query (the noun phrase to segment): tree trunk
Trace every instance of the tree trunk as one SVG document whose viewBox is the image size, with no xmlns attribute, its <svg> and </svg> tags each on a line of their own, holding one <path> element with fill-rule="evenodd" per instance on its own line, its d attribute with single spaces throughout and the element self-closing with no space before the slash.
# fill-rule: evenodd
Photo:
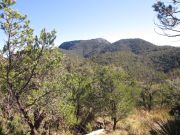
<svg viewBox="0 0 180 135">
<path fill-rule="evenodd" d="M 59 125 L 60 127 L 59 123 L 59 119 L 58 122 L 56 126 L 56 135 L 57 135 L 61 134 L 58 132 L 60 132 Z"/>
<path fill-rule="evenodd" d="M 30 131 L 30 135 L 36 135 L 34 129 L 31 129 Z"/>
<path fill-rule="evenodd" d="M 163 108 L 165 101 L 163 97 L 162 96 L 161 103 L 161 108 Z"/>
<path fill-rule="evenodd" d="M 34 126 L 37 131 L 41 125 L 43 121 L 46 116 L 46 115 L 43 110 L 41 113 L 40 111 L 36 109 L 34 112 Z"/>
<path fill-rule="evenodd" d="M 112 114 L 113 126 L 113 130 L 116 130 L 117 118 L 116 116 L 117 108 L 116 104 L 114 100 L 111 101 L 112 109 Z"/>
<path fill-rule="evenodd" d="M 146 102 L 144 94 L 142 94 L 143 105 L 146 110 L 147 107 Z"/>
<path fill-rule="evenodd" d="M 91 107 L 86 117 L 85 118 L 84 120 L 83 118 L 83 122 L 82 120 L 81 125 L 85 126 L 94 119 L 94 116 L 92 112 L 93 111 Z"/>
<path fill-rule="evenodd" d="M 149 98 L 148 109 L 149 113 L 152 109 L 152 95 L 150 93 Z"/>
<path fill-rule="evenodd" d="M 117 119 L 115 118 L 113 118 L 113 128 L 114 132 L 116 129 Z"/>
<path fill-rule="evenodd" d="M 20 114 L 22 114 L 25 121 L 29 127 L 30 129 L 30 135 L 36 135 L 36 132 L 35 127 L 32 121 L 31 122 L 29 115 L 28 117 L 28 112 L 26 111 L 25 110 L 21 104 L 18 97 L 17 96 L 15 97 L 16 101 Z"/>
<path fill-rule="evenodd" d="M 76 110 L 76 119 L 78 123 L 80 110 L 80 105 L 79 101 L 77 101 Z"/>
</svg>

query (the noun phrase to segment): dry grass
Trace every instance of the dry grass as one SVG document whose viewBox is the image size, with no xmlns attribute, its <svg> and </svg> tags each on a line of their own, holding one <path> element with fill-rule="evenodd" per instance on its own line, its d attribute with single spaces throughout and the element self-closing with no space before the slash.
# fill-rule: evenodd
<svg viewBox="0 0 180 135">
<path fill-rule="evenodd" d="M 168 111 L 169 110 L 161 109 L 157 109 L 150 112 L 146 111 L 143 110 L 143 109 L 140 109 L 136 110 L 130 115 L 126 118 L 120 121 L 117 126 L 117 130 L 113 132 L 113 131 L 106 133 L 106 135 L 149 135 L 150 127 L 152 127 L 153 124 L 154 126 L 154 122 L 158 120 L 163 120 L 167 119 L 168 116 L 169 118 Z"/>
</svg>

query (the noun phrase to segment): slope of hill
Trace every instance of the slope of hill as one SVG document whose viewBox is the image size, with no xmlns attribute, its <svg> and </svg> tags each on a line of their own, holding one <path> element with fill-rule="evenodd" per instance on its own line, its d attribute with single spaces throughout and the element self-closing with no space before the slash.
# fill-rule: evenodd
<svg viewBox="0 0 180 135">
<path fill-rule="evenodd" d="M 143 54 L 143 53 L 151 51 L 156 49 L 158 47 L 156 46 L 151 43 L 141 39 L 123 39 L 121 40 L 120 40 L 116 42 L 112 43 L 112 45 L 104 48 L 103 51 L 103 52 L 107 52 L 111 51 L 109 52 L 122 51 L 130 51 L 136 54 Z"/>
<path fill-rule="evenodd" d="M 64 49 L 64 53 L 73 53 L 73 54 L 81 56 L 85 58 L 89 58 L 95 62 L 101 64 L 119 64 L 119 66 L 130 66 L 135 68 L 136 66 L 134 65 L 143 65 L 146 67 L 151 67 L 157 71 L 162 71 L 167 72 L 175 68 L 179 68 L 180 66 L 180 48 L 178 47 L 164 46 L 157 46 L 151 43 L 141 39 L 123 39 L 118 41 L 114 43 L 111 43 L 104 39 L 93 39 L 89 40 L 82 40 L 66 42 L 60 45 L 60 49 Z"/>
<path fill-rule="evenodd" d="M 66 50 L 70 51 L 70 52 L 86 58 L 90 57 L 96 54 L 100 53 L 101 49 L 106 47 L 112 44 L 106 40 L 101 38 L 96 38 L 98 39 L 84 40 L 79 40 L 75 41 L 65 42 L 60 45 L 60 48 Z"/>
</svg>

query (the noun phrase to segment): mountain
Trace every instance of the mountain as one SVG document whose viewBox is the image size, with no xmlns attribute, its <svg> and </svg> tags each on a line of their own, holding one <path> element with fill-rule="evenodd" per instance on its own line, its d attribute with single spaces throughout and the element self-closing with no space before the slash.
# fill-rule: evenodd
<svg viewBox="0 0 180 135">
<path fill-rule="evenodd" d="M 77 55 L 82 56 L 86 58 L 90 57 L 96 54 L 100 53 L 101 49 L 106 47 L 112 44 L 106 40 L 101 38 L 96 38 L 98 39 L 85 40 L 81 40 L 73 41 L 65 42 L 60 45 L 60 48 L 64 50 L 67 50 L 72 53 Z"/>
<path fill-rule="evenodd" d="M 132 70 L 136 69 L 137 70 L 139 66 L 141 67 L 155 69 L 153 70 L 168 72 L 176 68 L 180 68 L 180 48 L 178 47 L 166 46 L 158 46 L 151 43 L 142 39 L 123 39 L 113 43 L 111 43 L 104 39 L 100 38 L 96 39 L 86 40 L 81 40 L 66 42 L 60 45 L 61 46 L 58 47 L 62 49 L 64 53 L 68 53 L 80 56 L 80 57 L 87 58 L 99 64 L 114 64 L 118 66 L 124 66 L 124 68 L 132 68 Z"/>
<path fill-rule="evenodd" d="M 156 48 L 158 47 L 156 46 L 151 43 L 141 39 L 123 39 L 121 40 L 120 40 L 116 42 L 112 43 L 112 45 L 104 48 L 103 51 L 103 52 L 107 52 L 111 51 L 109 52 L 122 51 L 128 51 L 132 52 L 136 54 L 142 54 L 142 53 L 151 51 L 155 49 Z"/>
</svg>

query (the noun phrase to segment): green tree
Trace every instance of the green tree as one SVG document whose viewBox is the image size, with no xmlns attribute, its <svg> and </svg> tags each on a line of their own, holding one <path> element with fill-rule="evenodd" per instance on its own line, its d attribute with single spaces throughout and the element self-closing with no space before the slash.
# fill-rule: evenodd
<svg viewBox="0 0 180 135">
<path fill-rule="evenodd" d="M 176 112 L 178 114 L 175 114 L 180 116 L 180 99 L 179 101 L 180 97 L 180 76 L 179 78 L 180 74 L 180 69 L 178 68 L 176 69 L 175 69 L 170 72 L 169 73 L 169 78 L 167 82 L 169 85 L 171 89 L 171 93 L 170 100 L 171 100 L 170 105 L 171 109 L 171 113 L 173 116 Z"/>
<path fill-rule="evenodd" d="M 165 108 L 163 107 L 168 108 L 172 105 L 171 104 L 173 90 L 169 84 L 165 79 L 164 81 L 163 81 L 160 83 L 156 85 L 156 88 L 157 92 L 155 96 L 155 100 L 154 103 L 157 107 Z"/>
<path fill-rule="evenodd" d="M 52 48 L 56 37 L 55 35 L 55 31 L 50 32 L 46 32 L 46 30 L 42 30 L 40 36 L 33 37 L 33 29 L 29 27 L 29 21 L 26 16 L 22 16 L 19 12 L 12 10 L 11 8 L 5 7 L 2 11 L 0 17 L 1 30 L 3 31 L 7 38 L 1 55 L 4 57 L 0 64 L 1 71 L 0 76 L 2 85 L 1 88 L 1 92 L 3 93 L 4 97 L 1 107 L 7 114 L 7 118 L 13 119 L 15 114 L 19 115 L 26 125 L 30 130 L 30 134 L 34 135 L 42 125 L 43 121 L 46 117 L 46 112 L 45 108 L 46 102 L 41 102 L 44 100 L 53 96 L 53 92 L 57 89 L 56 84 L 57 84 L 56 80 L 54 70 L 60 66 L 61 55 L 57 49 Z"/>
<path fill-rule="evenodd" d="M 145 72 L 145 76 L 144 81 L 141 82 L 141 89 L 142 87 L 141 96 L 141 101 L 140 101 L 146 110 L 150 111 L 156 106 L 163 106 L 168 99 L 164 99 L 168 96 L 168 86 L 163 85 L 167 82 L 165 82 L 166 77 L 164 73 L 153 71 L 149 72 Z"/>
<path fill-rule="evenodd" d="M 175 37 L 180 36 L 179 26 L 180 22 L 179 14 L 180 12 L 179 7 L 180 1 L 178 0 L 170 0 L 167 5 L 165 2 L 161 1 L 159 1 L 153 5 L 154 11 L 157 12 L 157 17 L 159 21 L 160 22 L 156 25 L 162 30 L 163 33 L 161 34 L 169 37 Z"/>
<path fill-rule="evenodd" d="M 7 7 L 16 3 L 16 0 L 0 0 L 0 9 L 6 8 Z"/>
<path fill-rule="evenodd" d="M 117 129 L 116 128 L 116 125 L 118 121 L 126 116 L 133 108 L 135 104 L 136 99 L 138 96 L 139 91 L 136 86 L 134 81 L 120 68 L 116 68 L 116 67 L 111 66 L 109 67 L 102 67 L 97 72 L 99 80 L 99 85 L 101 90 L 104 103 L 104 111 L 112 118 L 113 122 L 113 130 Z"/>
<path fill-rule="evenodd" d="M 66 65 L 65 66 L 68 72 L 66 77 L 66 81 L 65 86 L 68 92 L 69 101 L 71 102 L 74 107 L 74 114 L 76 118 L 76 124 L 74 128 L 77 128 L 72 130 L 80 130 L 75 132 L 81 132 L 86 133 L 86 126 L 93 118 L 91 117 L 93 114 L 92 110 L 93 112 L 92 106 L 89 105 L 94 101 L 90 101 L 89 99 L 89 95 L 94 92 L 92 88 L 93 82 L 93 72 L 88 62 L 82 62 L 78 63 L 66 63 Z M 72 67 L 73 64 L 73 69 Z M 96 106 L 95 104 L 94 106 Z M 80 131 L 81 130 L 83 131 Z"/>
</svg>

